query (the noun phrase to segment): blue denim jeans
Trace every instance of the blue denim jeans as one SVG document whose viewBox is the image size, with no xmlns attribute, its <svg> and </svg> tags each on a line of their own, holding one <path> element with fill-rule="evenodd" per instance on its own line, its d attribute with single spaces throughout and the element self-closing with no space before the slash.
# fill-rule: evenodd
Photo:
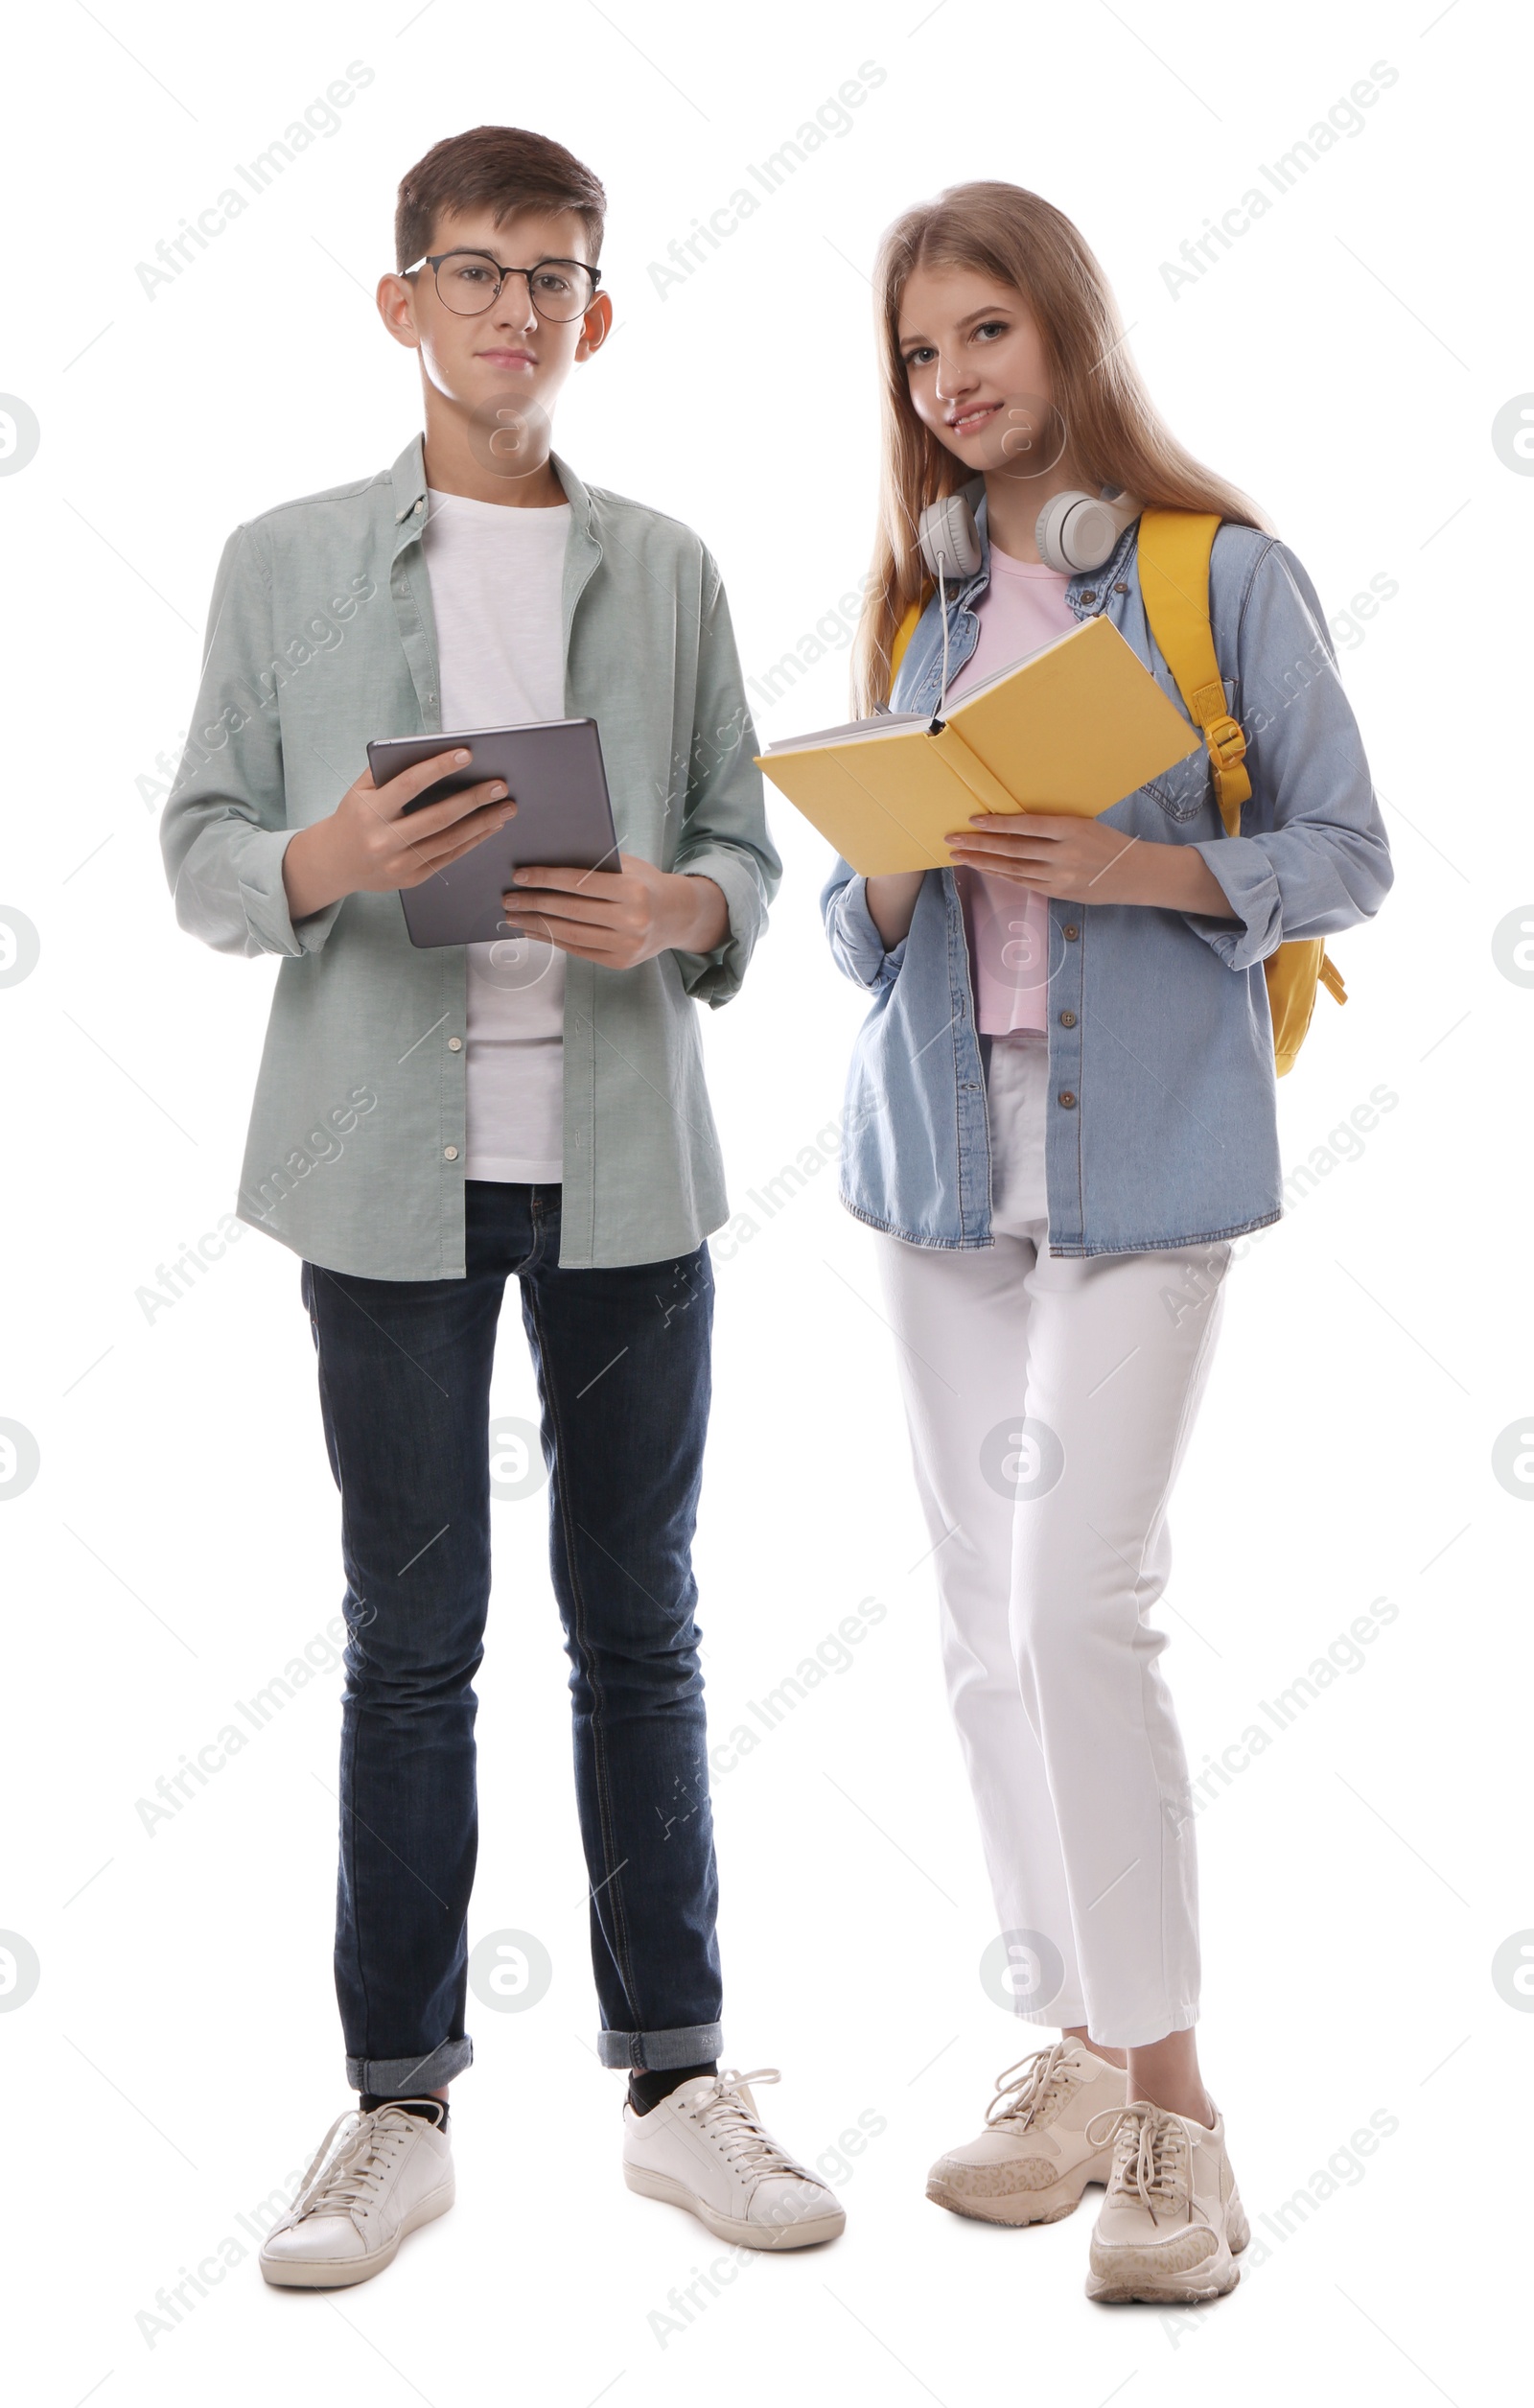
<svg viewBox="0 0 1534 2408">
<path fill-rule="evenodd" d="M 591 1931 L 604 2065 L 660 2069 L 709 2061 L 721 2047 L 715 1868 L 690 1555 L 710 1395 L 711 1273 L 706 1247 L 679 1259 L 616 1269 L 559 1269 L 561 1188 L 467 1181 L 467 1276 L 418 1282 L 354 1278 L 304 1262 L 301 1286 L 315 1343 L 326 1443 L 341 1498 L 346 1622 L 336 1974 L 351 2085 L 395 2096 L 440 2086 L 468 2066 L 466 1919 L 476 1857 L 475 1695 L 491 1584 L 489 1382 L 505 1281 L 516 1274 L 541 1397 L 544 1453 L 550 1471 L 550 1566 L 570 1664 L 577 1799 L 591 1887 Z"/>
</svg>

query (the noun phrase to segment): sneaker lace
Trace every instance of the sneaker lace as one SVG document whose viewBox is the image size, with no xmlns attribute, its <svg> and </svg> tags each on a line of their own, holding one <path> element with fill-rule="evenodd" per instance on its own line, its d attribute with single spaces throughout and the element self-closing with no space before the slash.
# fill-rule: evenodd
<svg viewBox="0 0 1534 2408">
<path fill-rule="evenodd" d="M 785 2154 L 765 2129 L 744 2093 L 753 2083 L 779 2083 L 781 2074 L 775 2069 L 761 2069 L 744 2074 L 729 2069 L 714 2076 L 710 2091 L 702 2094 L 685 2111 L 734 2170 L 758 2177 L 786 2173 L 810 2180 L 803 2167 Z"/>
<path fill-rule="evenodd" d="M 387 2106 L 364 2114 L 354 2110 L 336 2119 L 308 2168 L 286 2221 L 292 2224 L 314 2214 L 352 2214 L 355 2209 L 367 2210 L 374 2203 L 412 2129 L 412 2121 L 404 2112 Z"/>
<path fill-rule="evenodd" d="M 1174 2215 L 1185 2209 L 1190 2196 L 1191 2175 L 1188 2134 L 1180 2116 L 1141 2100 L 1119 2109 L 1105 2111 L 1090 2119 L 1084 2132 L 1090 2145 L 1101 2148 L 1111 2137 L 1116 2144 L 1107 2197 L 1138 2201 L 1157 2223 L 1157 2209 Z"/>
<path fill-rule="evenodd" d="M 1020 2061 L 997 2077 L 994 2095 L 987 2110 L 988 2127 L 1012 2121 L 1020 2129 L 1046 2122 L 1075 2085 L 1075 2077 L 1063 2062 L 1067 2044 L 1058 2041 Z"/>
</svg>

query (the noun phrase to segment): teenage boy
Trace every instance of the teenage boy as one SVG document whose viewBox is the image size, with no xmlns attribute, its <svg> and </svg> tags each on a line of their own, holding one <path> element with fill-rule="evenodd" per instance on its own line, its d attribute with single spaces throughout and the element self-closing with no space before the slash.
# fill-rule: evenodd
<svg viewBox="0 0 1534 2408">
<path fill-rule="evenodd" d="M 764 2130 L 744 2078 L 722 2073 L 716 1887 L 690 1554 L 709 1407 L 712 1283 L 705 1238 L 727 1215 L 693 1004 L 735 994 L 779 880 L 730 620 L 715 563 L 686 527 L 582 481 L 547 446 L 550 414 L 571 368 L 600 349 L 613 318 L 598 274 L 604 188 L 565 148 L 534 133 L 491 126 L 438 143 L 399 186 L 395 272 L 377 288 L 384 326 L 420 360 L 426 428 L 388 470 L 271 510 L 236 530 L 220 563 L 193 736 L 163 823 L 164 853 L 181 924 L 221 951 L 283 956 L 253 1110 L 238 1212 L 300 1253 L 330 1462 L 341 1495 L 347 1621 L 336 1979 L 357 2112 L 338 2120 L 260 2256 L 267 2281 L 314 2288 L 366 2279 L 453 2196 L 447 2085 L 467 2067 L 465 1924 L 476 1860 L 475 1689 L 490 1585 L 489 1383 L 504 1282 L 515 1274 L 538 1383 L 550 1487 L 550 1565 L 571 1667 L 575 1764 L 604 2065 L 625 2068 L 624 2178 L 739 2244 L 796 2247 L 841 2232 L 841 2208 Z M 516 800 L 491 780 L 406 817 L 403 807 L 473 752 L 456 745 L 378 789 L 365 766 L 368 738 L 565 717 L 597 719 L 620 847 L 617 869 L 519 872 L 500 944 L 415 949 L 399 899 L 513 818 Z"/>
</svg>

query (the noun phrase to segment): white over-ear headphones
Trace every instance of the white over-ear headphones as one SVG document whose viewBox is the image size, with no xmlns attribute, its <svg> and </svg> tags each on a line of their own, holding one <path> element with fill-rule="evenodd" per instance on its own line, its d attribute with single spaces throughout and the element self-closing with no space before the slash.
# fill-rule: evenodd
<svg viewBox="0 0 1534 2408">
<path fill-rule="evenodd" d="M 1126 527 L 1141 514 L 1142 504 L 1115 486 L 1104 486 L 1096 498 L 1083 491 L 1069 491 L 1052 497 L 1042 507 L 1035 525 L 1035 542 L 1042 561 L 1057 572 L 1074 573 L 1097 569 L 1105 563 Z M 968 497 L 973 485 L 932 503 L 923 510 L 918 526 L 918 543 L 925 567 L 944 583 L 972 575 L 981 566 L 978 531 Z"/>
<path fill-rule="evenodd" d="M 1125 528 L 1140 516 L 1143 505 L 1116 486 L 1104 486 L 1097 498 L 1077 489 L 1057 495 L 1043 505 L 1035 525 L 1035 543 L 1043 563 L 1058 572 L 1071 573 L 1094 570 L 1105 564 Z M 942 725 L 941 714 L 948 685 L 949 635 L 946 594 L 948 580 L 960 581 L 973 574 L 981 565 L 979 535 L 968 495 L 982 489 L 978 479 L 967 487 L 929 504 L 921 513 L 918 532 L 922 560 L 938 582 L 941 608 L 942 651 L 939 689 L 930 729 L 937 734 Z"/>
</svg>

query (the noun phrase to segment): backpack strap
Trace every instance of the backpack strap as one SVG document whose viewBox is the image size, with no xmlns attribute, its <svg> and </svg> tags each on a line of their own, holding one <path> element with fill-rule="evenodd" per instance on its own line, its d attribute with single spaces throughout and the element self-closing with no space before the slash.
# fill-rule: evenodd
<svg viewBox="0 0 1534 2408">
<path fill-rule="evenodd" d="M 1246 742 L 1240 725 L 1229 713 L 1212 637 L 1208 602 L 1210 561 L 1214 538 L 1220 523 L 1218 515 L 1148 507 L 1140 518 L 1137 549 L 1141 594 L 1150 633 L 1173 673 L 1189 713 L 1205 736 L 1216 795 L 1227 835 L 1239 835 L 1241 805 L 1251 795 L 1251 783 L 1243 765 Z"/>
<path fill-rule="evenodd" d="M 912 603 L 893 641 L 890 665 L 890 684 L 892 691 L 903 656 L 916 631 L 923 611 L 925 596 Z"/>
</svg>

